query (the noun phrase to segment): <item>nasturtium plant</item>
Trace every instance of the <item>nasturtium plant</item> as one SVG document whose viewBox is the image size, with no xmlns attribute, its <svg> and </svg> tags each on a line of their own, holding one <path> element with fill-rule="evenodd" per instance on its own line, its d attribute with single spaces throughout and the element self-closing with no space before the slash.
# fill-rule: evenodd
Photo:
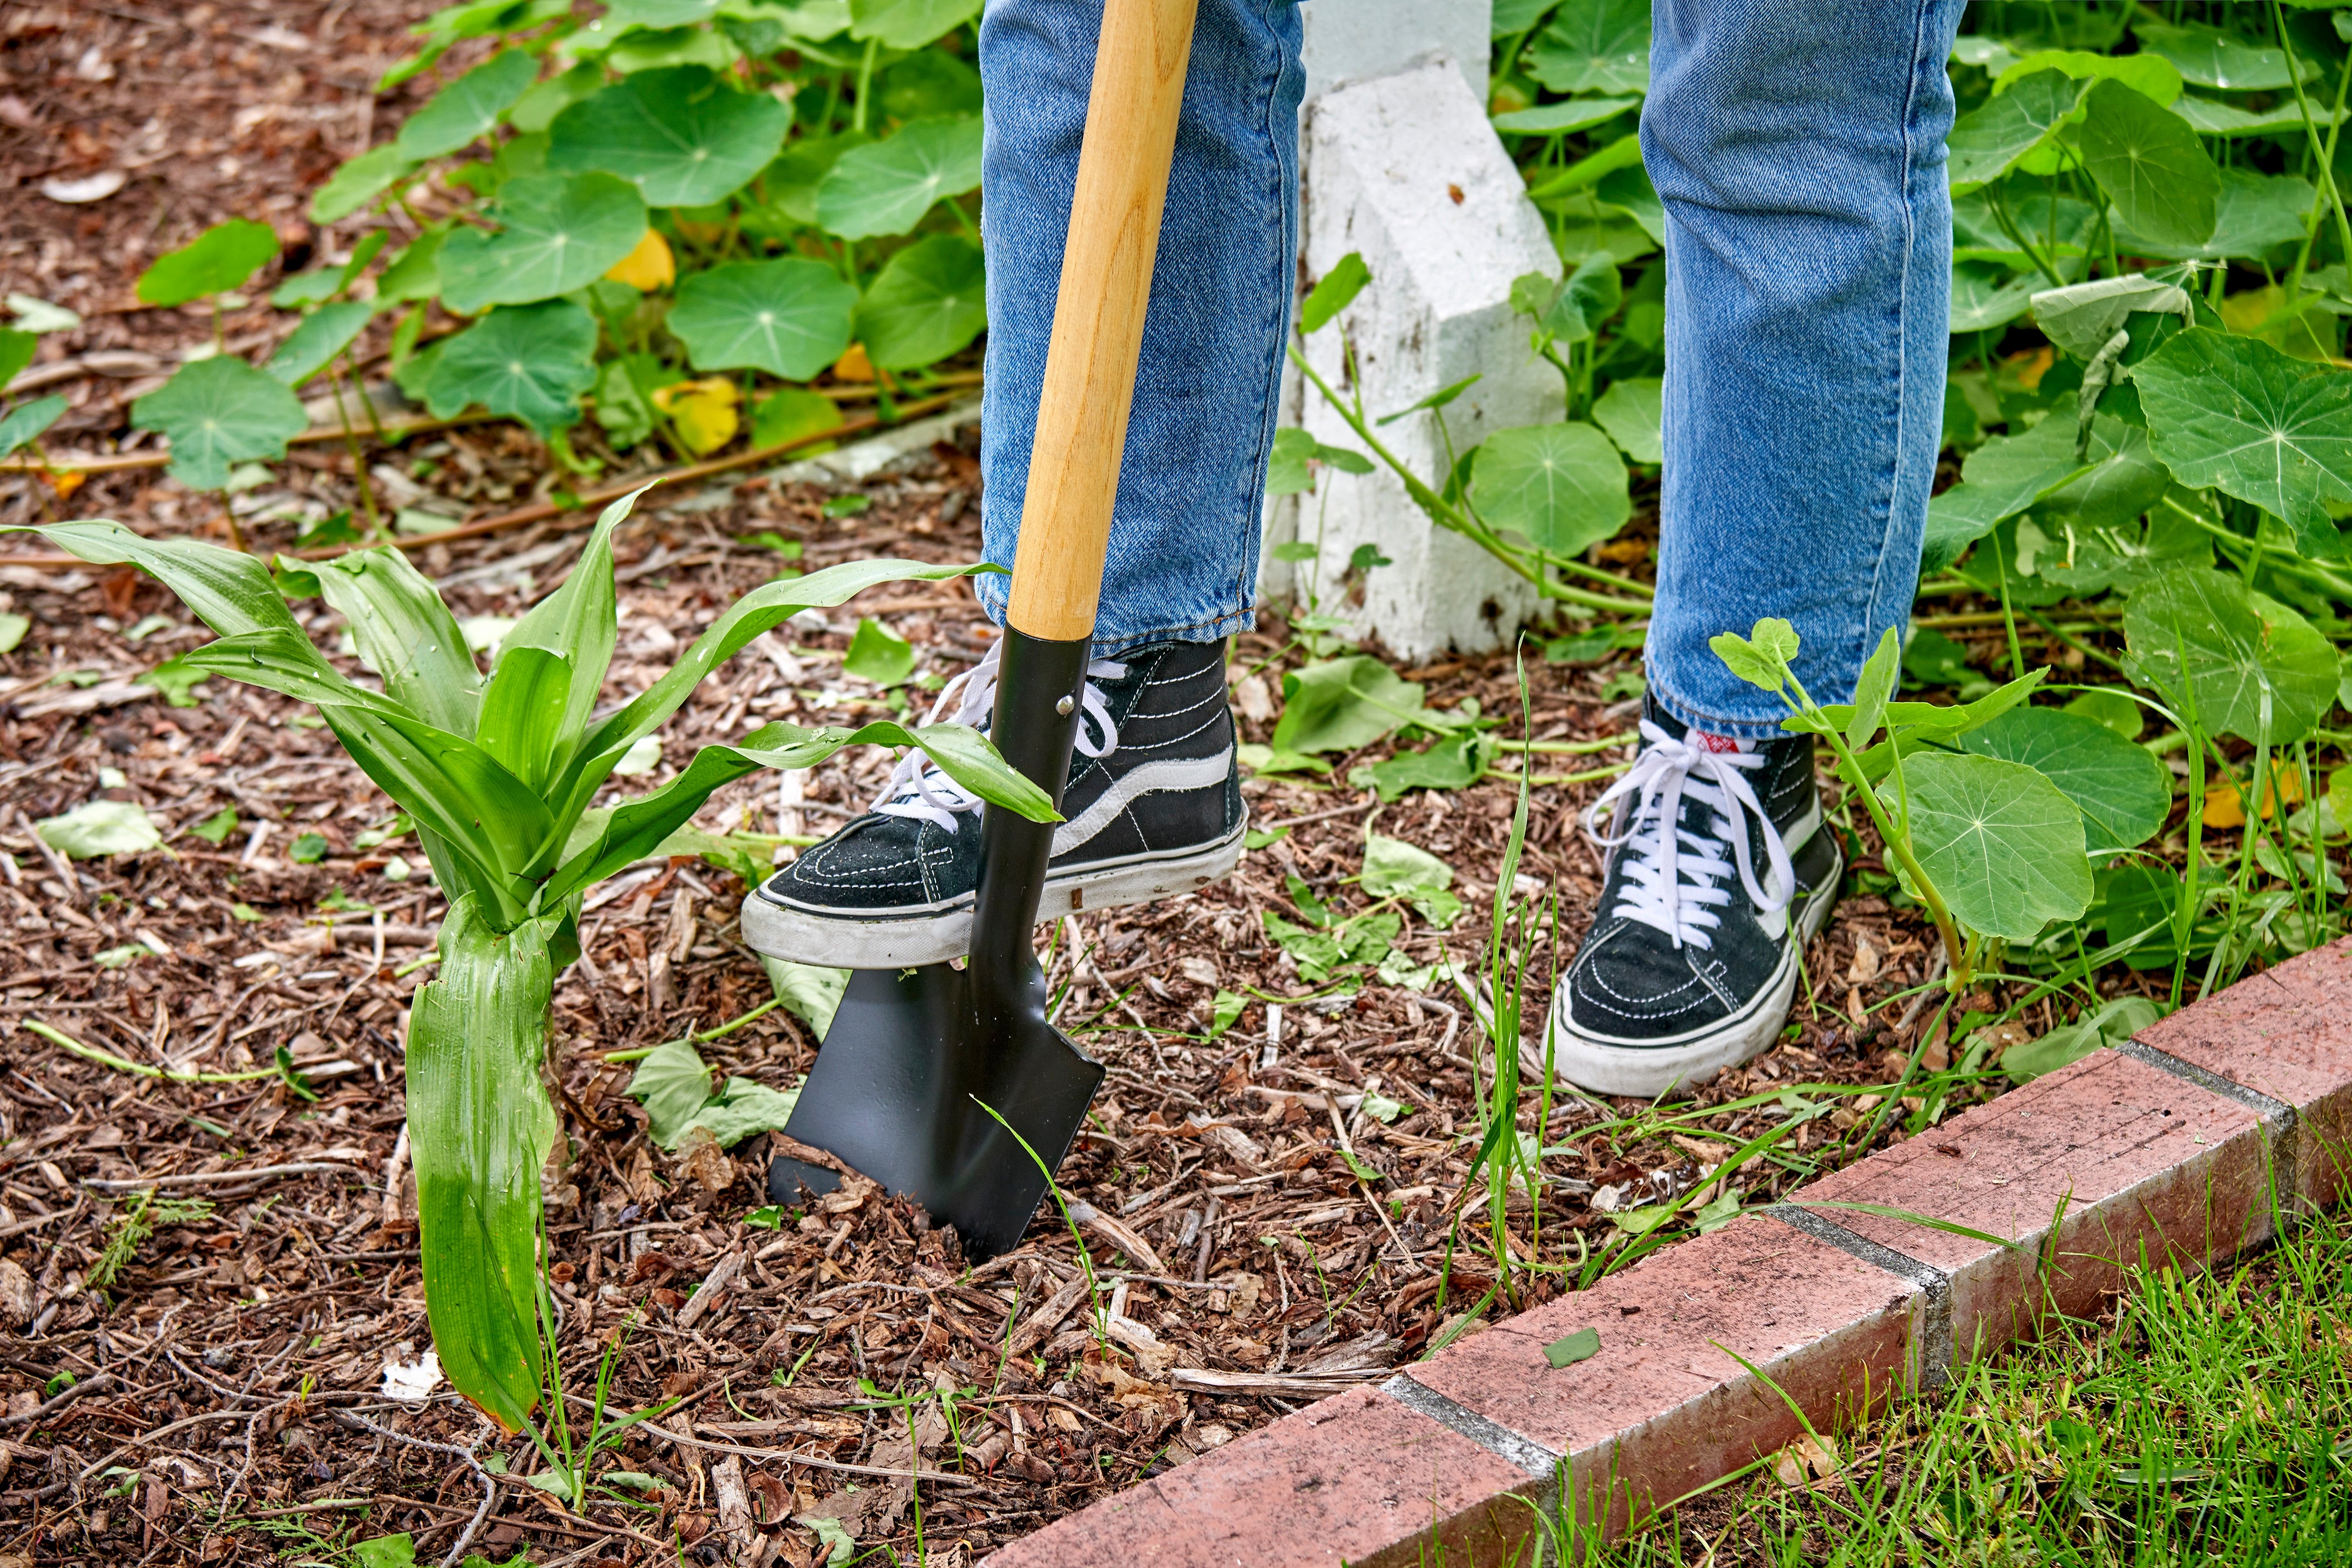
<svg viewBox="0 0 2352 1568">
<path fill-rule="evenodd" d="M 592 356 L 597 330 L 590 313 L 568 300 L 555 299 L 530 305 L 500 307 L 440 346 L 424 392 L 436 416 L 446 417 L 477 402 L 494 413 L 515 417 L 546 435 L 576 420 L 580 397 L 596 382 Z"/>
<path fill-rule="evenodd" d="M 707 371 L 750 366 L 793 382 L 813 379 L 840 357 L 849 345 L 857 292 L 829 267 L 807 258 L 787 257 L 770 261 L 736 263 L 697 273 L 679 286 L 667 322 L 697 368 Z"/>
<path fill-rule="evenodd" d="M 472 69 L 440 90 L 404 123 L 393 144 L 402 160 L 413 163 L 455 152 L 488 135 L 538 76 L 538 62 L 527 50 L 509 48 Z"/>
<path fill-rule="evenodd" d="M 2260 340 L 2197 327 L 2176 336 L 2134 370 L 2132 380 L 2147 413 L 2152 448 L 2184 485 L 2213 486 L 2293 524 L 2303 548 L 2324 559 L 2346 554 L 2331 509 L 2352 502 L 2352 371 L 2294 360 Z"/>
<path fill-rule="evenodd" d="M 563 110 L 548 128 L 547 166 L 560 172 L 615 174 L 636 184 L 647 204 L 664 207 L 708 205 L 736 192 L 776 156 L 791 122 L 791 113 L 772 98 L 727 87 L 705 66 L 688 65 L 640 72 Z"/>
<path fill-rule="evenodd" d="M 940 117 L 912 120 L 886 140 L 846 149 L 833 163 L 817 189 L 816 218 L 828 232 L 851 239 L 907 233 L 940 200 L 977 190 L 981 177 L 982 128 L 978 119 Z"/>
<path fill-rule="evenodd" d="M 2143 843 L 2160 831 L 2174 799 L 2170 778 L 2155 756 L 2096 718 L 2048 706 L 2019 706 L 1957 737 L 1962 750 L 2024 765 L 2046 779 L 2080 810 L 2085 851 L 2102 857 Z"/>
<path fill-rule="evenodd" d="M 351 346 L 374 315 L 374 307 L 366 301 L 334 301 L 320 306 L 308 316 L 278 347 L 262 369 L 289 387 L 300 387 Z"/>
<path fill-rule="evenodd" d="M 2340 671 L 2334 647 L 2296 612 L 2248 588 L 2242 578 L 2209 569 L 2186 569 L 2167 573 L 2134 592 L 2126 609 L 2126 670 L 2133 679 L 2164 695 L 2205 732 L 2279 747 L 2305 736 L 2336 702 Z"/>
<path fill-rule="evenodd" d="M 267 224 L 234 217 L 207 229 L 188 245 L 161 256 L 141 274 L 135 291 L 142 303 L 161 307 L 177 306 L 239 287 L 279 254 L 277 232 Z"/>
<path fill-rule="evenodd" d="M 1649 0 L 1568 0 L 1557 8 L 1549 27 L 1538 38 L 1531 52 L 1531 73 L 1546 86 L 1565 93 L 1615 93 L 1645 91 L 1649 85 L 1651 18 Z"/>
<path fill-rule="evenodd" d="M 1573 422 L 1500 431 L 1478 446 L 1471 494 L 1481 516 L 1491 526 L 1516 531 L 1547 550 L 1571 556 L 1616 534 L 1632 511 L 1625 463 L 1609 439 L 1591 424 Z"/>
<path fill-rule="evenodd" d="M 170 442 L 172 476 L 194 489 L 220 489 L 227 484 L 231 468 L 238 463 L 283 458 L 289 439 L 308 428 L 309 421 L 300 402 L 282 382 L 233 357 L 216 356 L 186 364 L 162 387 L 132 402 L 131 422 L 135 427 L 158 431 Z"/>
<path fill-rule="evenodd" d="M 2080 152 L 2084 168 L 2115 204 L 2119 217 L 2136 230 L 2165 243 L 2196 246 L 2214 231 L 2221 172 L 2185 121 L 2117 79 L 2094 81 L 2083 100 L 2089 114 L 2080 131 Z"/>
<path fill-rule="evenodd" d="M 959 235 L 936 235 L 919 240 L 895 254 L 866 292 L 856 315 L 856 330 L 875 366 L 887 370 L 912 369 L 942 359 L 969 344 L 986 325 L 984 266 L 981 247 Z"/>
<path fill-rule="evenodd" d="M 531 304 L 568 294 L 594 282 L 634 251 L 646 229 L 646 204 L 628 183 L 604 172 L 571 175 L 533 175 L 512 180 L 501 190 L 494 213 L 501 227 L 494 234 L 467 227 L 450 235 L 440 247 L 437 261 L 443 298 L 454 311 L 472 315 L 494 304 Z"/>
</svg>

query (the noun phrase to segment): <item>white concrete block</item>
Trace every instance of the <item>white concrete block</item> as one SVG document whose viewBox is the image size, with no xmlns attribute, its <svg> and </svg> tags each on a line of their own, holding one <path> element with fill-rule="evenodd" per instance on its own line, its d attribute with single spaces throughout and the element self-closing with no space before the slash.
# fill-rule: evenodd
<svg viewBox="0 0 2352 1568">
<path fill-rule="evenodd" d="M 1310 0 L 1300 8 L 1303 32 L 1302 58 L 1307 76 L 1306 99 L 1308 103 L 1337 89 L 1405 71 L 1442 58 L 1454 65 L 1475 97 L 1484 101 L 1491 50 L 1492 0 Z"/>
<path fill-rule="evenodd" d="M 1528 325 L 1507 303 L 1512 280 L 1532 271 L 1558 277 L 1561 265 L 1520 178 L 1488 121 L 1483 102 L 1451 63 L 1440 61 L 1328 94 L 1309 105 L 1302 162 L 1307 187 L 1303 250 L 1307 277 L 1319 279 L 1350 251 L 1361 254 L 1373 279 L 1339 319 L 1307 340 L 1307 359 L 1337 392 L 1349 392 L 1341 336 L 1352 346 L 1368 415 L 1383 417 L 1474 373 L 1483 378 L 1443 411 L 1455 453 L 1466 451 L 1494 430 L 1562 419 L 1565 395 L 1559 373 L 1530 351 Z M 1320 544 L 1318 560 L 1297 567 L 1292 588 L 1303 600 L 1309 571 L 1318 569 L 1322 605 L 1407 661 L 1420 662 L 1445 650 L 1481 651 L 1499 646 L 1538 605 L 1534 589 L 1472 542 L 1431 523 L 1385 468 L 1361 477 L 1323 470 L 1314 492 L 1297 497 L 1295 537 Z M 1437 414 L 1421 413 L 1378 430 L 1381 443 L 1424 479 L 1441 487 L 1449 464 Z M 1300 423 L 1322 443 L 1362 449 L 1340 418 L 1310 386 L 1300 396 Z M 1339 586 L 1353 551 L 1370 542 L 1394 563 L 1370 572 L 1355 602 Z"/>
</svg>

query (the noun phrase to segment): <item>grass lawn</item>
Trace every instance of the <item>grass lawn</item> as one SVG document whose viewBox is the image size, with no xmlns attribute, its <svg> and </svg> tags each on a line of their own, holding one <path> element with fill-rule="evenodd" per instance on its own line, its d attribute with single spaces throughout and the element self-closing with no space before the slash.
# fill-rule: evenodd
<svg viewBox="0 0 2352 1568">
<path fill-rule="evenodd" d="M 2100 1568 L 2191 1563 L 2315 1564 L 2352 1560 L 2352 1214 L 2339 1211 L 2210 1277 L 2142 1267 L 2133 1290 L 2098 1321 L 2055 1320 L 2042 1341 L 1958 1370 L 1948 1385 L 1904 1401 L 1869 1427 L 1815 1446 L 1803 1439 L 1611 1547 L 1555 1537 L 1543 1561 L 1621 1568 L 1744 1568 L 1748 1565 L 2042 1564 Z"/>
</svg>

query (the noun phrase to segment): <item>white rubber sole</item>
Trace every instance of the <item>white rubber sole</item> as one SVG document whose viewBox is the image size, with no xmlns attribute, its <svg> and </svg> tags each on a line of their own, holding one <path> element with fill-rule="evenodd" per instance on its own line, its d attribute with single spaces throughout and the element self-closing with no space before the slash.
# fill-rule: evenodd
<svg viewBox="0 0 2352 1568">
<path fill-rule="evenodd" d="M 864 918 L 816 912 L 775 901 L 758 889 L 743 900 L 740 923 L 746 942 L 758 953 L 789 961 L 850 968 L 887 968 L 942 962 L 968 953 L 972 915 L 970 894 L 949 905 L 885 917 Z M 1156 857 L 1143 856 L 1050 874 L 1040 899 L 1037 920 L 1042 925 L 1073 913 L 1127 906 L 1193 891 L 1230 873 L 1243 853 L 1247 812 L 1229 835 L 1207 846 Z"/>
<path fill-rule="evenodd" d="M 1610 1095 L 1654 1099 L 1671 1089 L 1694 1087 L 1766 1050 L 1786 1023 L 1799 979 L 1799 953 L 1826 924 L 1844 867 L 1841 852 L 1832 870 L 1797 915 L 1798 940 L 1789 946 L 1769 983 L 1741 1013 L 1702 1030 L 1661 1040 L 1635 1041 L 1579 1032 L 1567 1016 L 1565 980 L 1556 988 L 1550 1016 L 1554 1074 L 1589 1091 Z"/>
</svg>

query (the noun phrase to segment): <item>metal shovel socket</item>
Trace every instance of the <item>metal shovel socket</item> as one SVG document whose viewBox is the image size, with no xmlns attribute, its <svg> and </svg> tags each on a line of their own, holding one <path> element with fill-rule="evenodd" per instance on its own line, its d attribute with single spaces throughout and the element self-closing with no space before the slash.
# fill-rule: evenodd
<svg viewBox="0 0 2352 1568">
<path fill-rule="evenodd" d="M 1081 1124 L 1105 1071 L 1049 1021 L 1047 983 L 1030 944 L 1055 827 L 991 805 L 985 807 L 970 953 L 965 963 L 854 972 L 785 1132 L 822 1149 L 958 1230 L 967 1260 L 981 1262 L 1017 1245 Z M 1066 782 L 1090 643 L 1046 641 L 1005 630 L 992 737 L 1005 759 L 1059 803 Z M 778 1204 L 796 1203 L 837 1185 L 835 1173 L 783 1156 L 770 1166 L 768 1194 Z"/>
</svg>

